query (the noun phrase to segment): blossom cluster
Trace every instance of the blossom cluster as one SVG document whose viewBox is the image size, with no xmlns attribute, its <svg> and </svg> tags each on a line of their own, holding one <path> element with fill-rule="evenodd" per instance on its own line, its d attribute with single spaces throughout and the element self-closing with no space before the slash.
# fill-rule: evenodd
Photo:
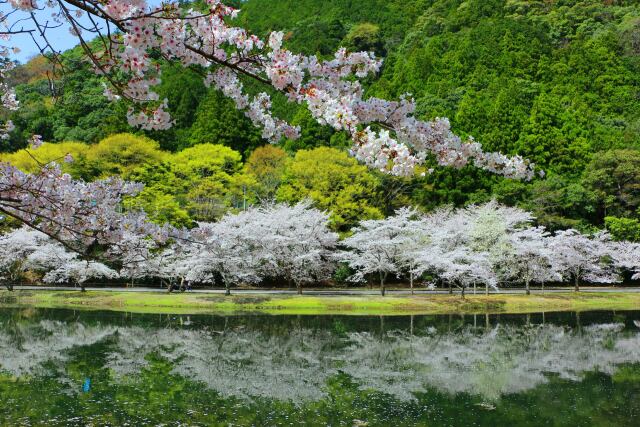
<svg viewBox="0 0 640 427">
<path fill-rule="evenodd" d="M 160 242 L 166 241 L 175 231 L 169 226 L 159 226 L 149 222 L 143 212 L 122 212 L 121 203 L 123 197 L 137 194 L 142 189 L 141 185 L 125 182 L 117 178 L 113 178 L 89 183 L 73 179 L 67 174 L 62 173 L 58 165 L 54 163 L 48 164 L 36 174 L 28 174 L 7 163 L 0 163 L 0 212 L 9 215 L 65 244 L 71 250 L 84 253 L 100 245 L 108 247 L 119 245 L 124 240 L 127 233 L 133 233 Z"/>
</svg>

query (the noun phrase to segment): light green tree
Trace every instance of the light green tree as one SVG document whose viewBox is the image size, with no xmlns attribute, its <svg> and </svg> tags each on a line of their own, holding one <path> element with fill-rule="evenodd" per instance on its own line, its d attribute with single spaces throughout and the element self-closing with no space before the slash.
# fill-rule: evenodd
<svg viewBox="0 0 640 427">
<path fill-rule="evenodd" d="M 307 198 L 313 200 L 316 207 L 330 212 L 331 228 L 336 231 L 345 232 L 361 220 L 382 218 L 381 203 L 381 189 L 379 181 L 365 166 L 361 165 L 345 152 L 334 148 L 321 147 L 311 150 L 302 150 L 297 153 L 285 172 L 282 184 L 277 193 L 277 197 L 280 201 L 297 202 Z"/>
</svg>

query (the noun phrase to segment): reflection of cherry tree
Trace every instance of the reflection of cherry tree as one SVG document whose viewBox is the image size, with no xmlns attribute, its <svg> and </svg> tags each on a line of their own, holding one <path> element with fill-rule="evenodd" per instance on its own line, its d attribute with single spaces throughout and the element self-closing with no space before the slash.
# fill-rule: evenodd
<svg viewBox="0 0 640 427">
<path fill-rule="evenodd" d="M 45 364 L 52 363 L 61 367 L 68 358 L 68 352 L 73 348 L 92 345 L 114 334 L 117 328 L 103 325 L 89 326 L 79 322 L 66 322 L 47 320 L 36 322 L 15 322 L 7 321 L 0 324 L 0 368 L 17 377 L 37 375 L 46 372 Z"/>
<path fill-rule="evenodd" d="M 251 396 L 300 401 L 321 399 L 327 379 L 339 372 L 349 375 L 362 387 L 382 391 L 404 400 L 413 399 L 414 393 L 434 389 L 453 394 L 462 392 L 497 401 L 503 395 L 527 391 L 547 382 L 550 374 L 578 382 L 587 372 L 598 371 L 612 375 L 621 364 L 640 362 L 640 332 L 625 329 L 623 324 L 596 324 L 577 329 L 553 324 L 519 325 L 507 324 L 481 330 L 470 326 L 447 332 L 429 328 L 413 331 L 391 330 L 384 333 L 352 332 L 340 336 L 323 329 L 294 328 L 284 334 L 260 326 L 246 327 L 186 329 L 181 328 L 96 325 L 88 326 L 75 322 L 41 321 L 37 323 L 7 323 L 0 326 L 0 368 L 17 376 L 43 374 L 51 361 L 60 367 L 69 358 L 71 349 L 92 345 L 106 339 L 112 344 L 106 350 L 107 367 L 123 381 L 147 367 L 150 354 L 159 354 L 174 364 L 173 372 L 204 383 L 224 395 Z"/>
<path fill-rule="evenodd" d="M 472 328 L 467 328 L 455 333 L 435 333 L 419 337 L 401 334 L 382 340 L 371 334 L 359 334 L 351 336 L 354 343 L 345 352 L 348 358 L 345 371 L 354 377 L 365 386 L 377 388 L 385 387 L 393 393 L 408 398 L 411 392 L 433 387 L 451 393 L 463 392 L 480 395 L 488 399 L 498 399 L 501 395 L 525 391 L 547 382 L 547 374 L 556 374 L 565 379 L 579 380 L 584 373 L 596 370 L 610 374 L 614 373 L 619 364 L 637 362 L 640 358 L 635 349 L 640 345 L 640 334 L 623 333 L 623 324 L 605 324 L 586 327 L 580 332 L 565 327 L 553 325 L 535 325 L 526 327 L 505 325 L 480 334 Z"/>
</svg>

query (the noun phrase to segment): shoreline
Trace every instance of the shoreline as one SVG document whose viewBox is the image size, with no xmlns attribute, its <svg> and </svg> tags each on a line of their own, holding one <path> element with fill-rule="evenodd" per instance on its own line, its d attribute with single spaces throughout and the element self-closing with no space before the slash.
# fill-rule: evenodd
<svg viewBox="0 0 640 427">
<path fill-rule="evenodd" d="M 61 290 L 16 290 L 12 292 L 4 290 L 0 292 L 0 309 L 14 307 L 57 308 L 120 311 L 144 313 L 200 314 L 233 313 L 326 315 L 399 315 L 524 313 L 563 311 L 617 310 L 640 310 L 640 292 L 574 292 L 524 295 L 518 294 L 467 295 L 463 300 L 459 295 L 428 295 L 376 296 L 368 295 L 354 296 L 253 294 L 225 296 L 219 294 L 111 291 L 90 291 L 86 292 Z"/>
</svg>

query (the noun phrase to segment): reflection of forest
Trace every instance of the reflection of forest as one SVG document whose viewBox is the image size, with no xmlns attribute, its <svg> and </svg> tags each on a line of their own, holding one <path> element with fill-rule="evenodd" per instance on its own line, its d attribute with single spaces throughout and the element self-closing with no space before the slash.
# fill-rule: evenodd
<svg viewBox="0 0 640 427">
<path fill-rule="evenodd" d="M 159 355 L 173 363 L 173 373 L 204 383 L 210 388 L 226 395 L 271 397 L 277 399 L 318 400 L 325 394 L 327 379 L 342 371 L 363 387 L 389 393 L 402 400 L 412 399 L 413 393 L 432 388 L 451 393 L 467 392 L 488 399 L 528 390 L 548 381 L 548 375 L 553 374 L 565 379 L 580 379 L 586 372 L 597 371 L 612 374 L 621 363 L 640 362 L 640 330 L 620 322 L 594 323 L 579 327 L 557 324 L 529 324 L 521 322 L 481 325 L 462 323 L 447 327 L 423 322 L 413 328 L 381 324 L 383 329 L 359 328 L 353 331 L 333 319 L 324 327 L 313 327 L 293 321 L 286 323 L 268 317 L 261 320 L 236 320 L 230 325 L 219 322 L 215 326 L 189 325 L 189 320 L 170 326 L 162 326 L 132 322 L 125 324 L 60 320 L 3 318 L 0 334 L 0 367 L 16 377 L 41 375 L 55 367 L 62 369 L 72 353 L 81 348 L 87 364 L 102 363 L 122 382 L 148 365 L 151 357 Z"/>
</svg>

